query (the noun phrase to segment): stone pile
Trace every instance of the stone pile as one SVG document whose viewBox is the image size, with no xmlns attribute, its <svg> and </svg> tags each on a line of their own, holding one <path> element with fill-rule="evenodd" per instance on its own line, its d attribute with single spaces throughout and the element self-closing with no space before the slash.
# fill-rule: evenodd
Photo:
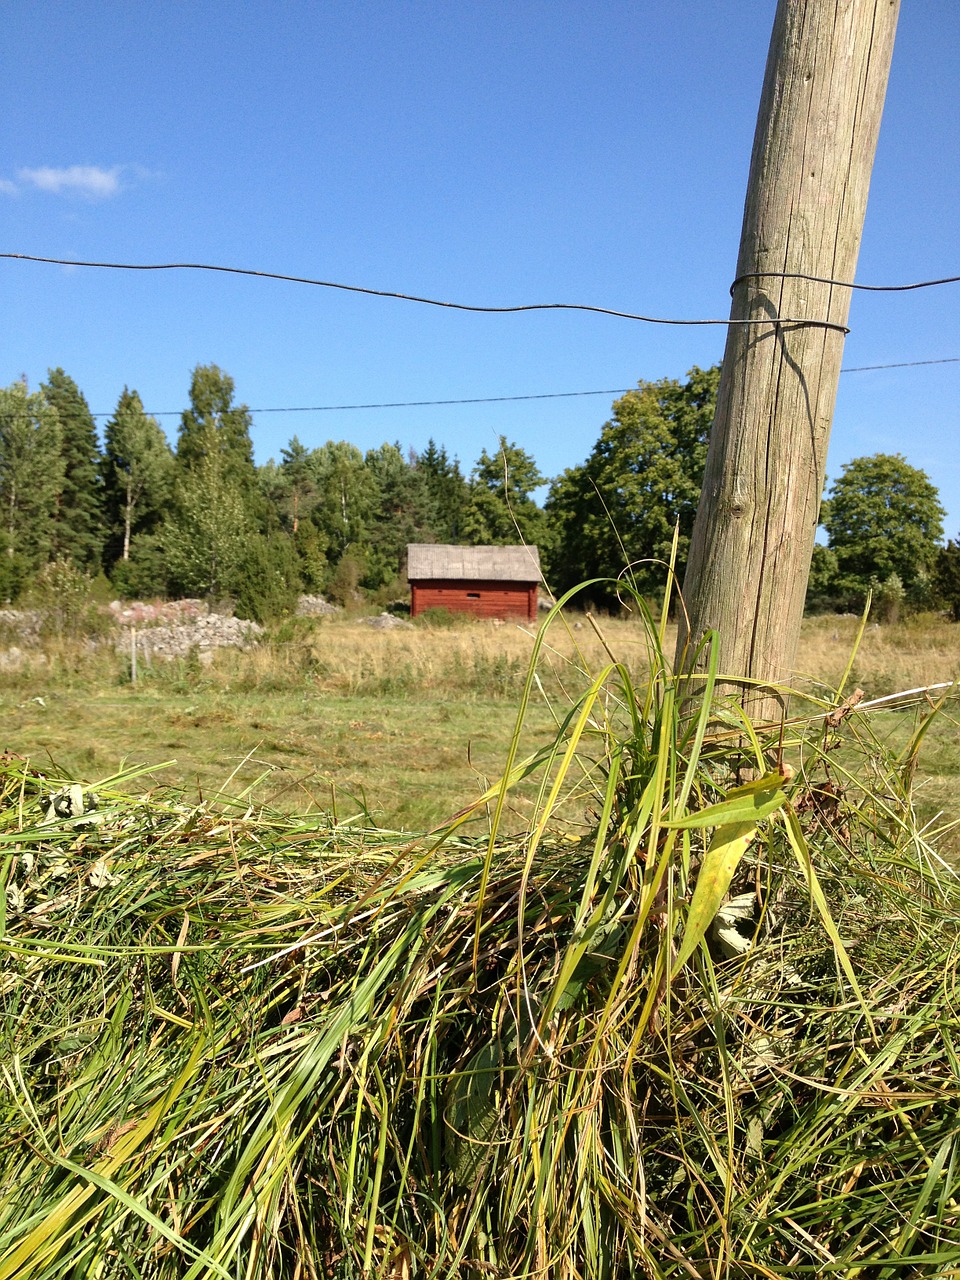
<svg viewBox="0 0 960 1280">
<path fill-rule="evenodd" d="M 28 642 L 35 641 L 39 638 L 41 623 L 41 616 L 38 611 L 7 609 L 0 609 L 0 630 L 13 634 Z"/>
<path fill-rule="evenodd" d="M 117 625 L 138 627 L 158 625 L 175 625 L 187 622 L 209 613 L 209 607 L 202 601 L 195 598 L 161 602 L 125 601 L 113 600 L 109 606 L 109 612 Z"/>
<path fill-rule="evenodd" d="M 297 616 L 327 616 L 341 613 L 340 607 L 329 602 L 323 597 L 319 595 L 301 595 L 298 600 L 296 611 Z"/>
<path fill-rule="evenodd" d="M 209 661 L 214 650 L 221 647 L 247 648 L 257 644 L 263 628 L 253 621 L 207 612 L 185 621 L 168 625 L 149 625 L 137 630 L 137 651 L 143 660 L 183 658 L 195 650 L 202 661 Z M 118 643 L 118 648 L 124 648 L 130 641 L 125 638 Z"/>
<path fill-rule="evenodd" d="M 384 630 L 402 628 L 413 629 L 413 623 L 408 620 L 384 612 L 377 616 L 360 618 L 360 622 L 371 627 Z"/>
</svg>

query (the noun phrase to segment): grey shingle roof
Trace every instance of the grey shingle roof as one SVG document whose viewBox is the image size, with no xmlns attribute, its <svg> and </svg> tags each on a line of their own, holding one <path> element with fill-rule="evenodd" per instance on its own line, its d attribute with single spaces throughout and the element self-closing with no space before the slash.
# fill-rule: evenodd
<svg viewBox="0 0 960 1280">
<path fill-rule="evenodd" d="M 466 547 L 437 544 L 408 544 L 408 579 L 418 581 L 435 579 L 512 581 L 532 583 L 541 581 L 539 555 L 537 546 L 484 546 Z"/>
</svg>

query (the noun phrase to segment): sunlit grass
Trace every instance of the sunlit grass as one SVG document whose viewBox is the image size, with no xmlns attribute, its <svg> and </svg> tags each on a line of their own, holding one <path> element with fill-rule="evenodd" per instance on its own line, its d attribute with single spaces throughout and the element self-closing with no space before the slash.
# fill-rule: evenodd
<svg viewBox="0 0 960 1280">
<path fill-rule="evenodd" d="M 258 799 L 296 814 L 309 806 L 366 811 L 383 826 L 413 830 L 429 829 L 476 798 L 502 767 L 535 640 L 531 627 L 465 622 L 449 627 L 380 632 L 353 620 L 300 620 L 280 626 L 263 646 L 243 652 L 221 649 L 207 665 L 196 658 L 140 666 L 138 685 L 131 687 L 128 654 L 61 643 L 24 655 L 24 668 L 0 670 L 1 747 L 29 756 L 36 767 L 88 779 L 113 773 L 127 762 L 174 762 L 152 779 L 206 795 L 230 780 L 237 789 L 263 777 Z M 957 626 L 932 617 L 894 627 L 866 628 L 850 681 L 869 698 L 953 678 L 960 670 Z M 568 628 L 554 627 L 538 662 L 539 681 L 526 718 L 525 748 L 547 740 L 579 687 L 577 669 L 597 670 L 608 659 L 600 637 L 582 614 L 570 613 Z M 935 721 L 916 769 L 917 801 L 926 820 L 947 822 L 960 776 L 957 726 L 943 715 Z M 798 685 L 823 697 L 838 683 L 849 658 L 859 621 L 832 617 L 806 620 L 801 639 Z M 646 630 L 636 609 L 632 618 L 599 620 L 605 642 L 639 683 L 649 667 Z M 873 716 L 885 734 L 908 735 L 916 709 Z M 530 791 L 520 788 L 512 801 L 516 830 L 530 815 Z M 668 626 L 663 647 L 672 653 L 675 632 Z"/>
<path fill-rule="evenodd" d="M 557 618 L 512 697 L 516 728 L 505 740 L 506 773 L 440 836 L 414 838 L 373 827 L 362 810 L 299 816 L 257 806 L 254 791 L 235 800 L 154 792 L 131 800 L 143 779 L 108 780 L 93 799 L 12 759 L 0 775 L 0 841 L 7 887 L 1 986 L 0 1280 L 360 1277 L 509 1277 L 946 1276 L 960 1273 L 960 1011 L 956 989 L 960 917 L 958 885 L 913 811 L 914 760 L 951 704 L 888 749 L 870 712 L 825 719 L 836 699 L 806 705 L 806 717 L 766 737 L 708 696 L 694 709 L 668 666 L 669 636 L 648 619 L 625 660 L 616 626 L 566 632 Z M 559 723 L 550 736 L 523 732 L 544 690 Z M 562 672 L 544 671 L 537 658 L 551 648 L 563 654 Z"/>
</svg>

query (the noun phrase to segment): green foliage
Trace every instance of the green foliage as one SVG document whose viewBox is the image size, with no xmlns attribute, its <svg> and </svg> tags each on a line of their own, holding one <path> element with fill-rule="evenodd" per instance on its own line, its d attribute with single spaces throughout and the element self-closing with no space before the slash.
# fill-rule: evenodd
<svg viewBox="0 0 960 1280">
<path fill-rule="evenodd" d="M 104 539 L 101 459 L 95 423 L 86 400 L 74 381 L 60 368 L 49 370 L 48 381 L 40 387 L 44 397 L 57 414 L 61 431 L 62 480 L 55 521 L 53 555 L 70 559 L 80 569 L 95 574 L 101 566 Z"/>
<path fill-rule="evenodd" d="M 232 592 L 236 616 L 264 623 L 291 613 L 295 608 L 300 586 L 299 568 L 296 553 L 290 540 L 280 533 L 270 535 L 256 534 L 249 541 L 233 582 Z"/>
<path fill-rule="evenodd" d="M 304 590 L 315 593 L 322 591 L 329 578 L 331 570 L 327 555 L 327 546 L 324 535 L 312 520 L 301 522 L 298 532 L 292 538 L 293 545 L 298 558 L 298 571 Z"/>
<path fill-rule="evenodd" d="M 375 590 L 399 579 L 405 567 L 407 544 L 422 541 L 429 529 L 430 507 L 429 494 L 424 473 L 405 459 L 399 445 L 386 444 L 367 452 L 365 462 L 377 486 L 379 498 L 370 523 L 368 565 L 363 584 L 367 589 Z"/>
<path fill-rule="evenodd" d="M 613 404 L 613 413 L 585 464 L 566 470 L 552 485 L 545 508 L 553 524 L 553 543 L 548 556 L 548 576 L 554 589 L 562 592 L 590 578 L 614 579 L 629 566 L 629 578 L 642 594 L 659 594 L 665 580 L 676 525 L 680 527 L 676 571 L 682 580 L 705 465 L 707 442 L 715 407 L 720 368 L 691 369 L 685 384 L 669 379 L 641 384 Z M 593 593 L 609 605 L 617 603 L 616 587 L 594 588 Z"/>
<path fill-rule="evenodd" d="M 438 446 L 431 437 L 425 450 L 415 459 L 415 469 L 423 476 L 428 503 L 426 525 L 431 534 L 430 540 L 443 544 L 459 544 L 463 537 L 463 518 L 469 495 L 467 483 L 463 476 L 457 459 L 450 459 L 445 448 Z"/>
<path fill-rule="evenodd" d="M 881 582 L 875 579 L 870 582 L 874 615 L 881 621 L 891 626 L 898 621 L 906 596 L 904 585 L 898 574 L 894 572 Z"/>
<path fill-rule="evenodd" d="M 71 639 L 100 635 L 109 629 L 110 621 L 102 612 L 95 597 L 94 580 L 67 558 L 57 558 L 43 566 L 24 594 L 24 604 L 39 615 L 39 631 L 44 638 Z"/>
<path fill-rule="evenodd" d="M 147 599 L 167 596 L 171 590 L 170 570 L 161 534 L 141 533 L 133 537 L 130 546 L 128 559 L 116 561 L 111 572 L 111 580 L 116 594 L 125 599 Z"/>
<path fill-rule="evenodd" d="M 160 536 L 166 554 L 167 568 L 173 590 L 189 597 L 220 598 L 234 595 L 238 588 L 245 556 L 256 532 L 247 501 L 230 465 L 215 451 L 193 462 L 178 484 L 176 512 L 166 521 Z"/>
<path fill-rule="evenodd" d="M 278 517 L 281 526 L 295 541 L 301 524 L 308 518 L 316 504 L 317 494 L 310 452 L 295 435 L 281 453 L 281 463 L 279 467 L 272 459 L 258 470 L 258 479 L 265 497 Z"/>
<path fill-rule="evenodd" d="M 58 416 L 42 393 L 30 393 L 25 382 L 19 381 L 0 391 L 0 556 L 5 560 L 0 582 L 7 598 L 14 598 L 52 555 L 55 543 L 57 506 L 63 485 L 62 433 Z"/>
<path fill-rule="evenodd" d="M 193 372 L 190 390 L 191 408 L 182 415 L 177 451 L 178 471 L 174 510 L 168 517 L 161 532 L 172 589 L 187 595 L 214 599 L 242 597 L 247 612 L 271 611 L 287 590 L 288 571 L 281 567 L 276 550 L 257 538 L 268 533 L 269 512 L 257 483 L 250 433 L 251 417 L 246 405 L 234 406 L 234 380 L 215 365 L 197 367 Z M 252 597 L 257 582 L 269 593 L 259 607 Z M 253 556 L 249 573 L 246 566 L 248 554 Z"/>
<path fill-rule="evenodd" d="M 837 592 L 863 599 L 872 583 L 885 584 L 895 574 L 907 596 L 917 589 L 922 593 L 933 572 L 943 531 L 943 510 L 937 490 L 924 472 L 909 465 L 903 455 L 878 454 L 855 459 L 844 465 L 823 506 L 821 518 L 837 561 Z"/>
<path fill-rule="evenodd" d="M 960 541 L 949 540 L 939 551 L 935 568 L 935 589 L 948 608 L 954 621 L 960 623 Z"/>
<path fill-rule="evenodd" d="M 132 540 L 139 535 L 148 535 L 156 531 L 171 503 L 174 489 L 174 458 L 166 437 L 156 420 L 145 414 L 139 394 L 124 387 L 113 416 L 106 425 L 103 468 L 104 506 L 109 528 L 108 559 L 111 564 L 129 559 Z"/>
<path fill-rule="evenodd" d="M 813 613 L 828 611 L 836 607 L 837 591 L 837 582 L 839 567 L 835 552 L 821 544 L 816 544 L 813 550 L 806 597 L 806 609 Z"/>
<path fill-rule="evenodd" d="M 349 443 L 329 441 L 311 453 L 309 463 L 317 497 L 310 517 L 320 532 L 330 562 L 337 563 L 350 547 L 363 548 L 368 542 L 370 524 L 377 506 L 379 495 L 375 478 L 370 472 L 359 449 Z"/>
<path fill-rule="evenodd" d="M 235 381 L 216 365 L 198 366 L 193 370 L 190 387 L 190 409 L 182 414 L 177 447 L 177 460 L 187 472 L 215 456 L 219 461 L 221 474 L 225 482 L 234 483 L 248 493 L 255 487 L 255 471 L 250 431 L 252 420 L 247 405 L 233 405 Z"/>
<path fill-rule="evenodd" d="M 545 543 L 547 536 L 547 519 L 532 497 L 531 493 L 545 482 L 531 455 L 501 435 L 497 454 L 491 455 L 484 450 L 472 471 L 462 525 L 463 541 L 476 545 L 511 545 L 522 543 L 539 546 Z"/>
<path fill-rule="evenodd" d="M 344 551 L 332 572 L 327 583 L 327 593 L 331 601 L 343 607 L 355 606 L 361 601 L 360 583 L 366 572 L 366 566 L 362 548 L 349 545 Z"/>
</svg>

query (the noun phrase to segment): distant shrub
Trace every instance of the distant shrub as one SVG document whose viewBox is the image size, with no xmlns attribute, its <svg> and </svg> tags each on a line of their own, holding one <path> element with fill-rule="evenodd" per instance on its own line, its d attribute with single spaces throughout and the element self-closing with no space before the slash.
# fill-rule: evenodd
<svg viewBox="0 0 960 1280">
<path fill-rule="evenodd" d="M 142 534 L 134 537 L 131 543 L 129 559 L 116 562 L 109 573 L 115 593 L 122 599 L 147 599 L 167 596 L 169 591 L 169 577 L 165 550 L 159 536 L 151 534 Z"/>
<path fill-rule="evenodd" d="M 236 616 L 262 623 L 291 614 L 295 609 L 300 587 L 300 577 L 296 553 L 288 539 L 282 536 L 256 535 L 251 538 L 242 562 L 232 583 Z"/>
<path fill-rule="evenodd" d="M 57 559 L 44 566 L 24 596 L 24 603 L 38 615 L 40 635 L 45 637 L 78 638 L 104 634 L 113 625 L 96 604 L 93 580 L 66 559 Z"/>
</svg>

